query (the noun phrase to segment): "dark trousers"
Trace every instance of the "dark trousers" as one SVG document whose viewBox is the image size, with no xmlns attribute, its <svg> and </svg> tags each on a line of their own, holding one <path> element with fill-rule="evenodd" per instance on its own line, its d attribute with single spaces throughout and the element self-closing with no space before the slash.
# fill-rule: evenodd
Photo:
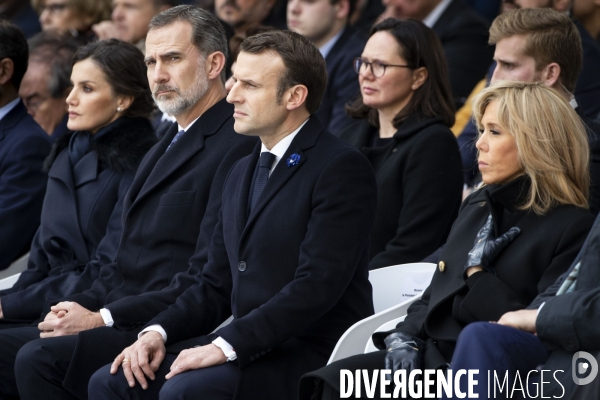
<svg viewBox="0 0 600 400">
<path fill-rule="evenodd" d="M 15 376 L 15 360 L 20 349 L 27 343 L 34 340 L 39 339 L 40 331 L 35 327 L 19 327 L 21 328 L 4 329 L 0 330 L 0 398 L 5 399 L 18 398 L 18 394 Z"/>
<path fill-rule="evenodd" d="M 477 322 L 467 326 L 460 334 L 452 360 L 452 371 L 475 369 L 479 370 L 477 377 L 478 385 L 473 385 L 474 393 L 479 394 L 478 398 L 488 398 L 488 389 L 490 394 L 489 398 L 509 398 L 518 371 L 524 391 L 517 390 L 512 392 L 512 398 L 537 398 L 539 394 L 534 384 L 540 380 L 537 373 L 531 373 L 527 381 L 528 373 L 544 363 L 550 354 L 535 335 L 516 329 L 496 324 L 481 322 Z M 501 383 L 508 371 L 507 387 L 501 392 L 499 385 L 494 385 L 494 372 Z M 460 384 L 461 392 L 467 393 L 468 387 L 467 377 L 463 374 Z M 450 399 L 455 397 L 447 397 L 444 394 L 443 399 Z M 491 378 L 488 382 L 488 371 Z"/>
<path fill-rule="evenodd" d="M 201 369 L 186 371 L 166 381 L 165 376 L 169 371 L 173 361 L 177 358 L 177 354 L 167 354 L 159 369 L 155 374 L 155 381 L 148 380 L 148 389 L 143 390 L 137 382 L 133 388 L 129 387 L 121 369 L 114 375 L 110 374 L 110 364 L 96 371 L 89 383 L 89 399 L 93 400 L 116 399 L 150 399 L 173 400 L 196 399 L 229 400 L 233 398 L 236 385 L 239 374 L 239 368 L 236 362 L 230 362 L 215 366 Z"/>
<path fill-rule="evenodd" d="M 10 398 L 19 394 L 22 400 L 35 399 L 74 399 L 87 397 L 87 384 L 92 374 L 99 368 L 114 359 L 123 349 L 135 340 L 135 332 L 120 331 L 105 327 L 83 332 L 78 335 L 40 339 L 38 327 L 15 328 L 0 331 L 0 391 L 0 398 Z M 88 335 L 87 340 L 82 340 L 82 335 Z M 74 354 L 78 360 L 74 365 Z M 66 384 L 70 376 L 70 384 Z M 94 337 L 90 338 L 91 333 Z"/>
</svg>

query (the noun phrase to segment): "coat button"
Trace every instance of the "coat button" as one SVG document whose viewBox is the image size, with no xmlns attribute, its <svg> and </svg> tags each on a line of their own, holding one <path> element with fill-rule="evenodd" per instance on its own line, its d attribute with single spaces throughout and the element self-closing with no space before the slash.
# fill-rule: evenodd
<svg viewBox="0 0 600 400">
<path fill-rule="evenodd" d="M 250 356 L 249 359 L 251 362 L 255 360 L 255 357 L 254 356 Z"/>
<path fill-rule="evenodd" d="M 238 264 L 238 270 L 242 272 L 245 271 L 247 266 L 245 262 L 244 261 L 240 261 Z"/>
<path fill-rule="evenodd" d="M 439 271 L 443 273 L 445 270 L 445 263 L 444 261 L 440 261 L 438 265 Z"/>
</svg>

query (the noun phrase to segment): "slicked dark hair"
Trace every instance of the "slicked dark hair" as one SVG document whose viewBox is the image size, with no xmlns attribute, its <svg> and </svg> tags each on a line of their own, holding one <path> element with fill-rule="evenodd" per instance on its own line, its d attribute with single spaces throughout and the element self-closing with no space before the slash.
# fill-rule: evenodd
<svg viewBox="0 0 600 400">
<path fill-rule="evenodd" d="M 278 83 L 278 100 L 280 100 L 286 90 L 295 85 L 301 84 L 307 87 L 308 93 L 305 104 L 307 110 L 311 115 L 319 109 L 327 83 L 327 73 L 325 61 L 317 47 L 301 35 L 291 31 L 269 31 L 249 37 L 242 42 L 240 51 L 252 54 L 259 54 L 270 51 L 281 57 L 285 66 L 285 70 Z"/>
<path fill-rule="evenodd" d="M 203 57 L 205 57 L 215 52 L 222 52 L 227 60 L 228 56 L 228 43 L 224 29 L 217 18 L 209 12 L 193 5 L 180 5 L 168 9 L 160 13 L 153 17 L 149 25 L 149 31 L 167 26 L 179 21 L 188 22 L 192 27 L 192 36 L 191 41 Z M 223 83 L 226 81 L 226 70 L 224 67 L 220 75 Z"/>
<path fill-rule="evenodd" d="M 130 107 L 125 110 L 125 115 L 131 117 L 143 117 L 148 118 L 154 108 L 154 104 L 146 75 L 147 69 L 144 61 L 144 57 L 140 50 L 132 44 L 116 39 L 108 39 L 110 40 L 93 42 L 79 49 L 73 59 L 73 65 L 89 58 L 103 71 L 107 81 L 116 95 L 132 96 L 134 99 Z"/>
<path fill-rule="evenodd" d="M 16 89 L 19 89 L 22 79 L 28 67 L 28 48 L 26 38 L 18 27 L 11 23 L 5 20 L 0 20 L 0 60 L 7 58 L 12 60 L 14 67 L 13 74 L 11 78 L 11 82 Z"/>
<path fill-rule="evenodd" d="M 48 83 L 48 88 L 50 95 L 54 98 L 60 98 L 65 96 L 66 90 L 71 87 L 70 78 L 72 70 L 72 62 L 73 56 L 78 48 L 77 43 L 73 38 L 50 31 L 44 31 L 35 35 L 28 41 L 30 57 L 29 56 L 30 63 L 39 63 L 48 66 L 50 71 Z"/>
<path fill-rule="evenodd" d="M 440 117 L 445 125 L 452 126 L 455 121 L 455 111 L 450 86 L 447 64 L 441 43 L 434 31 L 419 21 L 412 19 L 400 20 L 388 18 L 373 27 L 369 36 L 382 31 L 390 33 L 398 43 L 400 50 L 400 54 L 413 69 L 423 67 L 427 68 L 428 76 L 424 83 L 415 91 L 410 101 L 393 119 L 393 127 L 398 128 L 402 122 L 412 114 L 417 112 L 426 117 Z M 360 96 L 356 101 L 346 107 L 347 114 L 355 118 L 368 119 L 372 126 L 379 128 L 378 111 L 364 104 Z"/>
</svg>

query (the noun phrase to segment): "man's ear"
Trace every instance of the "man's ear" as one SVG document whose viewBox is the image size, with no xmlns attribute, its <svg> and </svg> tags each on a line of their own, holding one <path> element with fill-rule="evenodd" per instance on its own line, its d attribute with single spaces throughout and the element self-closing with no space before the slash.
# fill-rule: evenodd
<svg viewBox="0 0 600 400">
<path fill-rule="evenodd" d="M 306 99 L 308 94 L 308 90 L 306 86 L 298 84 L 298 85 L 293 86 L 286 91 L 283 96 L 283 100 L 286 106 L 287 110 L 291 111 L 305 105 Z"/>
<path fill-rule="evenodd" d="M 560 82 L 561 67 L 557 63 L 553 62 L 544 67 L 541 72 L 541 82 L 547 86 L 553 87 Z"/>
<path fill-rule="evenodd" d="M 219 78 L 221 72 L 225 66 L 226 62 L 225 55 L 221 52 L 213 52 L 207 56 L 206 63 L 207 73 L 208 79 L 212 80 L 213 79 Z"/>
<path fill-rule="evenodd" d="M 335 12 L 336 18 L 345 20 L 349 18 L 350 16 L 348 15 L 350 10 L 350 1 L 348 0 L 340 0 L 332 6 L 335 8 Z"/>
<path fill-rule="evenodd" d="M 4 85 L 8 83 L 12 78 L 14 73 L 14 64 L 12 60 L 13 59 L 5 58 L 1 60 L 0 61 L 0 85 Z"/>
<path fill-rule="evenodd" d="M 552 8 L 560 12 L 566 12 L 570 9 L 572 1 L 573 0 L 553 0 L 552 3 Z"/>
</svg>

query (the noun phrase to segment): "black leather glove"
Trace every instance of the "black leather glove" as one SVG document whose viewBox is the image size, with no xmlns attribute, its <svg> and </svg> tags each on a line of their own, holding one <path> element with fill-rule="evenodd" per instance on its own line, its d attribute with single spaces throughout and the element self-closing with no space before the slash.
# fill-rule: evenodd
<svg viewBox="0 0 600 400">
<path fill-rule="evenodd" d="M 423 353 L 425 346 L 425 341 L 403 332 L 395 332 L 387 336 L 384 340 L 386 346 L 385 369 L 391 369 L 392 375 L 398 370 L 405 369 L 408 375 L 413 370 L 418 369 L 422 370 L 423 362 Z"/>
<path fill-rule="evenodd" d="M 495 270 L 491 264 L 498 254 L 520 234 L 521 230 L 517 227 L 513 227 L 504 234 L 494 240 L 494 228 L 491 213 L 486 222 L 479 231 L 475 239 L 474 247 L 469 251 L 466 264 L 465 263 L 464 271 L 471 267 L 480 266 L 488 272 L 496 274 Z"/>
</svg>

